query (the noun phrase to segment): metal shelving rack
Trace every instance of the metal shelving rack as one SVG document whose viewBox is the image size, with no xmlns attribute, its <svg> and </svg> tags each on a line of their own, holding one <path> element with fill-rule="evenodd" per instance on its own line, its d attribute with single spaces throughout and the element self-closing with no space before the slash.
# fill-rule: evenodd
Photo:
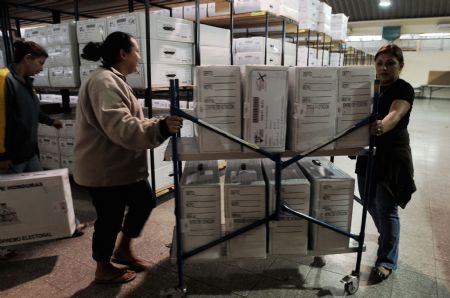
<svg viewBox="0 0 450 298">
<path fill-rule="evenodd" d="M 347 293 L 354 294 L 358 289 L 362 254 L 364 249 L 365 229 L 366 224 L 368 200 L 362 202 L 359 198 L 354 198 L 363 205 L 360 234 L 353 234 L 305 214 L 296 211 L 283 203 L 281 196 L 281 170 L 305 157 L 312 155 L 325 146 L 351 133 L 357 129 L 370 123 L 377 119 L 379 92 L 379 82 L 375 80 L 375 91 L 373 101 L 373 111 L 371 115 L 324 143 L 316 146 L 309 150 L 283 161 L 281 153 L 272 153 L 246 141 L 223 131 L 179 109 L 178 80 L 171 80 L 170 92 L 171 96 L 171 114 L 182 117 L 235 142 L 255 152 L 260 156 L 270 159 L 275 162 L 276 211 L 255 222 L 190 251 L 184 252 L 181 227 L 181 206 L 180 183 L 181 170 L 179 157 L 181 148 L 177 135 L 171 138 L 171 150 L 174 169 L 176 230 L 176 241 L 177 263 L 179 284 L 177 288 L 170 290 L 167 294 L 185 295 L 187 291 L 184 279 L 184 260 L 214 246 L 271 221 L 278 220 L 281 210 L 350 238 L 358 242 L 356 263 L 355 270 L 341 280 Z M 374 162 L 375 136 L 371 136 L 369 142 L 367 170 L 364 193 L 366 198 L 371 198 Z M 190 156 L 189 160 L 205 160 L 205 156 L 201 154 Z M 249 158 L 245 153 L 234 153 L 234 158 Z M 215 158 L 213 153 L 208 157 L 211 159 L 223 159 L 223 155 L 218 153 Z M 320 255 L 324 252 L 314 252 L 310 255 Z M 341 155 L 355 154 L 348 152 Z M 337 250 L 335 253 L 343 253 Z"/>
</svg>

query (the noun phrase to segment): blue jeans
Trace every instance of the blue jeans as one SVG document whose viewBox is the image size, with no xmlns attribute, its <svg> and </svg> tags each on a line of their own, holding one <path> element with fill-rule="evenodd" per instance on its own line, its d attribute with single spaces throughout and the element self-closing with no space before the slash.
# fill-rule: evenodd
<svg viewBox="0 0 450 298">
<path fill-rule="evenodd" d="M 368 211 L 372 217 L 379 234 L 378 243 L 377 259 L 375 266 L 382 266 L 393 270 L 397 269 L 399 249 L 400 229 L 400 222 L 398 212 L 398 206 L 392 197 L 382 185 L 377 184 L 374 196 L 369 202 Z M 358 175 L 358 183 L 361 199 L 365 200 L 364 194 L 365 176 Z"/>
<path fill-rule="evenodd" d="M 29 172 L 42 171 L 43 169 L 37 155 L 34 155 L 31 159 L 25 162 L 23 162 L 19 164 L 12 165 L 9 170 L 5 172 L 5 171 L 0 172 L 0 174 L 7 174 L 22 173 Z"/>
</svg>

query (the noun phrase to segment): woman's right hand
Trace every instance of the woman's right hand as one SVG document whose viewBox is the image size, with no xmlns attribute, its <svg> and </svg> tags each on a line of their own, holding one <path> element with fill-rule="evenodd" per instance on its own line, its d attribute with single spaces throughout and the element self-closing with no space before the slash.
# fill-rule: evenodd
<svg viewBox="0 0 450 298">
<path fill-rule="evenodd" d="M 165 118 L 165 122 L 167 126 L 168 130 L 171 135 L 178 133 L 182 127 L 183 119 L 183 118 L 176 116 L 169 116 Z"/>
</svg>

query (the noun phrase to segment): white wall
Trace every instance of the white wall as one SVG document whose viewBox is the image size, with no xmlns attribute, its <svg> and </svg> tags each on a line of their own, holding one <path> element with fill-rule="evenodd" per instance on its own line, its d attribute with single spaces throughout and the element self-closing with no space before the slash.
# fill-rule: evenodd
<svg viewBox="0 0 450 298">
<path fill-rule="evenodd" d="M 400 77 L 407 81 L 414 86 L 426 85 L 428 81 L 428 75 L 430 70 L 450 71 L 450 51 L 421 51 L 417 52 L 413 51 L 405 51 L 404 53 L 405 65 Z M 433 91 L 433 97 L 441 97 L 450 98 L 450 88 L 437 91 Z"/>
</svg>

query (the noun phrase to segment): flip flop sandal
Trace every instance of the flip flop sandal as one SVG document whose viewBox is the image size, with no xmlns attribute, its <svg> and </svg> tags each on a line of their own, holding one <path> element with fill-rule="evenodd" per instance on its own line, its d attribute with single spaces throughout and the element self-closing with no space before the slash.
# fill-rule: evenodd
<svg viewBox="0 0 450 298">
<path fill-rule="evenodd" d="M 387 268 L 383 266 L 376 266 L 373 271 L 376 278 L 380 281 L 382 281 L 386 279 L 391 275 L 392 271 L 392 269 Z"/>
<path fill-rule="evenodd" d="M 138 258 L 131 260 L 122 260 L 112 257 L 111 260 L 111 262 L 118 264 L 124 265 L 136 272 L 141 272 L 146 270 L 150 265 L 149 263 L 143 260 Z"/>
<path fill-rule="evenodd" d="M 127 283 L 133 280 L 136 276 L 136 272 L 129 270 L 124 270 L 117 275 L 111 278 L 107 279 L 96 278 L 95 277 L 94 282 L 98 284 L 116 284 Z"/>
</svg>

